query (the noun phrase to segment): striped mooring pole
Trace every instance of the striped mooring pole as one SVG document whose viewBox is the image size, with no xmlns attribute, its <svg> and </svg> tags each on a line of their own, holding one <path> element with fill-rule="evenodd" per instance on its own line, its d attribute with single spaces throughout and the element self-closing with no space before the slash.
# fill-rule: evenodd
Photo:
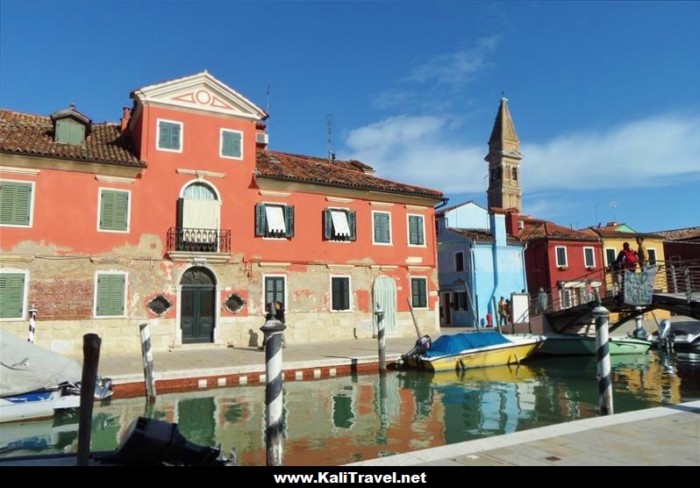
<svg viewBox="0 0 700 488">
<path fill-rule="evenodd" d="M 156 399 L 156 387 L 153 372 L 153 357 L 151 349 L 150 330 L 148 322 L 139 325 L 140 331 L 143 367 L 147 393 L 147 401 L 150 403 Z"/>
<path fill-rule="evenodd" d="M 385 334 L 384 317 L 385 313 L 379 304 L 377 303 L 375 313 L 377 317 L 377 327 L 378 349 L 379 372 L 383 375 L 386 373 L 386 352 L 385 354 L 386 344 Z"/>
<path fill-rule="evenodd" d="M 273 319 L 267 321 L 260 329 L 267 338 L 265 342 L 266 376 L 265 404 L 266 418 L 266 428 L 265 433 L 267 456 L 267 466 L 283 466 L 282 425 L 283 401 L 282 343 L 282 334 L 286 327 L 282 322 Z"/>
<path fill-rule="evenodd" d="M 597 375 L 599 398 L 599 413 L 602 415 L 611 415 L 614 413 L 613 408 L 613 402 L 611 372 L 610 354 L 608 340 L 608 322 L 609 312 L 605 307 L 597 306 L 592 312 L 595 318 L 597 358 Z"/>
<path fill-rule="evenodd" d="M 37 312 L 36 305 L 32 304 L 29 310 L 28 334 L 27 339 L 28 343 L 34 343 L 35 339 L 35 323 Z"/>
</svg>

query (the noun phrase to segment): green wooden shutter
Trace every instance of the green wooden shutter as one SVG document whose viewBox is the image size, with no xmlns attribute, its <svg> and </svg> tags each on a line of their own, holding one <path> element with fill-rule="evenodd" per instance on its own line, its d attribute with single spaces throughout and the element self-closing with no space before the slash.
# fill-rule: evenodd
<svg viewBox="0 0 700 488">
<path fill-rule="evenodd" d="M 255 236 L 260 237 L 265 236 L 266 230 L 266 219 L 265 204 L 258 203 L 255 207 L 255 216 L 256 220 L 255 231 Z"/>
<path fill-rule="evenodd" d="M 181 133 L 181 125 L 172 123 L 168 125 L 170 125 L 170 144 L 169 146 L 171 149 L 178 150 L 180 149 Z"/>
<path fill-rule="evenodd" d="M 424 239 L 422 221 L 422 217 L 416 216 L 409 216 L 409 243 L 415 245 L 424 245 Z"/>
<path fill-rule="evenodd" d="M 24 273 L 0 273 L 0 318 L 23 318 L 24 289 Z"/>
<path fill-rule="evenodd" d="M 352 241 L 356 241 L 357 237 L 356 226 L 356 212 L 354 211 L 348 211 L 347 214 L 348 223 L 350 231 L 350 236 L 349 240 Z"/>
<path fill-rule="evenodd" d="M 101 193 L 100 226 L 100 230 L 116 230 L 123 231 L 127 230 L 128 210 L 128 192 L 103 190 Z"/>
<path fill-rule="evenodd" d="M 290 238 L 294 237 L 294 206 L 284 206 L 285 213 L 285 217 L 286 237 Z"/>
<path fill-rule="evenodd" d="M 125 290 L 125 276 L 121 274 L 103 274 L 98 276 L 97 283 L 96 316 L 120 316 L 124 315 Z"/>
<path fill-rule="evenodd" d="M 28 183 L 12 182 L 2 182 L 0 185 L 0 223 L 7 225 L 28 225 L 30 221 L 31 207 L 31 195 L 32 185 Z"/>
<path fill-rule="evenodd" d="M 323 236 L 324 240 L 330 240 L 332 237 L 332 224 L 331 209 L 325 209 L 323 212 Z"/>
<path fill-rule="evenodd" d="M 163 148 L 168 149 L 170 140 L 170 126 L 167 122 L 159 121 L 158 148 Z"/>
<path fill-rule="evenodd" d="M 230 157 L 240 158 L 242 155 L 241 147 L 242 149 L 242 142 L 241 133 L 235 132 L 224 131 L 222 134 L 222 155 Z"/>
<path fill-rule="evenodd" d="M 391 241 L 390 236 L 390 219 L 388 214 L 382 213 L 374 213 L 374 241 L 380 243 L 388 243 Z"/>
</svg>

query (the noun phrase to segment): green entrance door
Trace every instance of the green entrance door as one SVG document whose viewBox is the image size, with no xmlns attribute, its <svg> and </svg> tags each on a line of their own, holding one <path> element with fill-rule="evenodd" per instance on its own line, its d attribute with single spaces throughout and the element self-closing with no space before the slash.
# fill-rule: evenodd
<svg viewBox="0 0 700 488">
<path fill-rule="evenodd" d="M 181 309 L 180 318 L 183 344 L 202 343 L 213 342 L 213 335 L 215 323 L 215 280 L 210 271 L 202 267 L 194 267 L 185 272 L 181 281 Z"/>
</svg>

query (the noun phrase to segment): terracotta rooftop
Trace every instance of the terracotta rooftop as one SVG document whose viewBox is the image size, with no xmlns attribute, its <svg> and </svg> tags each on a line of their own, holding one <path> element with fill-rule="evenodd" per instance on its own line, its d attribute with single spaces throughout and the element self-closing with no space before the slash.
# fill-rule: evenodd
<svg viewBox="0 0 700 488">
<path fill-rule="evenodd" d="M 565 240 L 573 240 L 596 241 L 599 239 L 588 233 L 572 229 L 547 221 L 530 218 L 520 219 L 524 226 L 520 233 L 520 239 L 523 241 L 545 238 Z"/>
<path fill-rule="evenodd" d="M 403 184 L 380 178 L 370 174 L 371 167 L 358 161 L 351 161 L 329 160 L 322 158 L 265 150 L 257 150 L 257 175 L 274 179 L 364 190 L 368 190 L 418 196 L 439 199 L 443 198 L 442 192 L 421 187 Z"/>
<path fill-rule="evenodd" d="M 475 242 L 486 242 L 490 243 L 494 241 L 494 237 L 489 230 L 479 229 L 451 228 L 451 226 L 448 230 L 456 233 L 466 237 Z M 507 238 L 507 244 L 519 244 L 520 242 L 518 239 L 512 236 L 508 235 Z"/>
<path fill-rule="evenodd" d="M 128 137 L 122 136 L 120 132 L 120 125 L 115 123 L 101 123 L 92 125 L 92 130 L 86 138 L 85 145 L 64 144 L 55 142 L 53 124 L 49 116 L 40 116 L 0 109 L 0 153 L 19 154 L 31 156 L 45 157 L 110 164 L 133 167 L 146 167 L 145 163 L 139 160 Z"/>
<path fill-rule="evenodd" d="M 654 233 L 668 240 L 680 240 L 695 239 L 700 238 L 700 226 L 686 228 L 663 231 L 659 231 Z"/>
<path fill-rule="evenodd" d="M 658 233 L 654 234 L 648 233 L 633 233 L 615 230 L 618 227 L 589 227 L 581 231 L 593 237 L 612 238 L 617 238 L 634 240 L 635 237 L 640 236 L 646 238 L 654 238 L 661 239 L 662 237 Z"/>
</svg>

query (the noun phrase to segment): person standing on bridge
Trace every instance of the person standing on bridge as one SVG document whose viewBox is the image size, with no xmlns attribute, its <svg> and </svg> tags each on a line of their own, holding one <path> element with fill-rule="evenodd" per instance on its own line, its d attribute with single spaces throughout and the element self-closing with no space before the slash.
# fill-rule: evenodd
<svg viewBox="0 0 700 488">
<path fill-rule="evenodd" d="M 640 236 L 636 236 L 636 241 L 638 246 L 636 251 L 639 265 L 642 272 L 646 266 L 648 262 L 648 253 L 644 244 L 644 238 Z"/>
</svg>

